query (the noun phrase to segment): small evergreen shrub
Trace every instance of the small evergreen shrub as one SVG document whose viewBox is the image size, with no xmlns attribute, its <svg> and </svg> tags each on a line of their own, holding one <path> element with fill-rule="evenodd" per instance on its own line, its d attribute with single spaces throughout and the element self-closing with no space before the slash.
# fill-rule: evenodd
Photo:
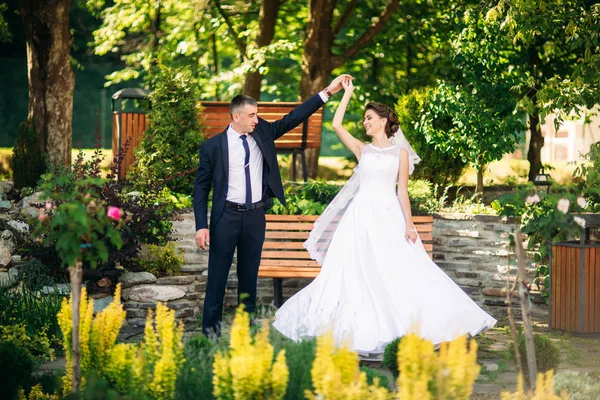
<svg viewBox="0 0 600 400">
<path fill-rule="evenodd" d="M 213 376 L 213 365 L 214 355 L 218 349 L 217 343 L 207 338 L 203 335 L 192 337 L 185 345 L 184 354 L 186 360 L 182 367 L 176 386 L 175 400 L 186 400 L 188 399 L 209 400 L 213 399 L 213 386 L 212 382 Z"/>
<path fill-rule="evenodd" d="M 148 256 L 145 262 L 145 267 L 146 271 L 151 273 L 156 276 L 160 277 L 176 275 L 181 272 L 181 267 L 184 263 L 184 259 L 174 242 L 168 242 L 165 246 L 153 245 L 152 244 L 147 246 L 148 252 Z"/>
<path fill-rule="evenodd" d="M 548 338 L 542 335 L 536 333 L 534 336 L 534 342 L 536 358 L 537 372 L 546 372 L 552 370 L 556 370 L 560 362 L 560 352 L 558 347 Z M 519 351 L 523 365 L 523 372 L 526 378 L 529 376 L 526 354 L 525 336 L 523 333 L 519 333 L 518 338 L 518 345 Z M 511 355 L 515 360 L 514 346 L 510 346 Z"/>
<path fill-rule="evenodd" d="M 151 182 L 164 180 L 170 177 L 178 176 L 166 184 L 173 191 L 183 193 L 193 193 L 194 173 L 199 163 L 198 156 L 199 147 L 203 139 L 198 118 L 200 114 L 200 110 L 198 101 L 199 97 L 193 78 L 189 72 L 182 69 L 174 69 L 161 66 L 161 70 L 153 90 L 149 97 L 152 106 L 147 118 L 152 122 L 146 130 L 139 146 L 135 151 L 136 162 L 132 167 L 128 177 L 136 187 L 142 187 Z"/>
<path fill-rule="evenodd" d="M 34 370 L 35 363 L 32 357 L 27 350 L 11 342 L 4 341 L 0 343 L 0 372 L 0 387 L 5 399 L 16 399 L 20 388 L 24 389 L 28 387 L 31 381 L 31 376 Z"/>
<path fill-rule="evenodd" d="M 35 187 L 40 177 L 46 170 L 46 157 L 40 148 L 39 137 L 34 122 L 30 120 L 29 121 L 21 123 L 16 141 L 13 150 L 12 166 L 14 185 L 15 189 L 20 189 L 26 187 Z"/>
<path fill-rule="evenodd" d="M 55 359 L 55 351 L 52 347 L 52 343 L 47 334 L 48 329 L 45 327 L 29 335 L 23 322 L 13 325 L 0 326 L 0 340 L 10 342 L 26 350 L 34 359 L 37 362 L 51 361 Z"/>
<path fill-rule="evenodd" d="M 396 338 L 386 346 L 384 350 L 383 361 L 383 365 L 389 369 L 392 373 L 394 377 L 397 377 L 399 373 L 398 366 L 398 351 L 401 339 L 402 338 Z"/>
</svg>

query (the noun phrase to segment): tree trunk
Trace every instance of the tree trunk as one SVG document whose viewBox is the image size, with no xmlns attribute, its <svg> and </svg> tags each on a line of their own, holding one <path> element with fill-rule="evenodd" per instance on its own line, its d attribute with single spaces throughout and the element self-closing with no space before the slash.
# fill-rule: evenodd
<svg viewBox="0 0 600 400">
<path fill-rule="evenodd" d="M 477 170 L 477 179 L 475 191 L 476 195 L 482 200 L 484 188 L 484 177 L 483 177 L 485 169 L 485 166 L 480 166 Z"/>
<path fill-rule="evenodd" d="M 83 271 L 82 270 L 82 262 L 78 260 L 75 264 L 69 268 L 70 276 L 72 303 L 72 366 L 72 389 L 73 393 L 77 393 L 80 389 L 81 379 L 80 352 L 80 313 L 81 291 Z"/>
<path fill-rule="evenodd" d="M 529 175 L 528 177 L 529 181 L 533 181 L 535 177 L 540 171 L 542 167 L 541 154 L 541 150 L 544 144 L 544 138 L 541 133 L 540 119 L 538 114 L 529 115 L 529 121 L 530 141 L 527 156 L 530 166 Z"/>
<path fill-rule="evenodd" d="M 20 11 L 25 27 L 29 92 L 28 118 L 33 119 L 40 138 L 40 149 L 48 153 L 51 161 L 68 165 L 71 161 L 73 98 L 75 79 L 70 63 L 70 53 L 73 37 L 70 31 L 69 19 L 72 0 L 22 0 Z"/>
<path fill-rule="evenodd" d="M 281 0 L 263 0 L 259 14 L 259 26 L 254 48 L 261 48 L 270 44 L 274 36 L 278 12 L 282 3 Z M 263 75 L 257 70 L 246 73 L 243 93 L 257 100 L 260 100 L 261 90 L 261 86 Z M 257 69 L 263 65 L 257 65 Z M 249 53 L 251 56 L 251 49 L 249 49 Z"/>
</svg>

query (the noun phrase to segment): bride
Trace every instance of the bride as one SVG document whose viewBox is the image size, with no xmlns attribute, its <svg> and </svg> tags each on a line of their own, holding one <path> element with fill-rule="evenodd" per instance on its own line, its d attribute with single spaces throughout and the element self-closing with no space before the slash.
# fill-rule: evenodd
<svg viewBox="0 0 600 400">
<path fill-rule="evenodd" d="M 359 165 L 348 182 L 319 218 L 305 245 L 311 255 L 322 267 L 320 273 L 313 282 L 288 300 L 277 312 L 273 326 L 283 334 L 296 341 L 332 331 L 337 344 L 347 341 L 352 349 L 366 357 L 378 357 L 389 342 L 412 331 L 436 344 L 452 340 L 464 334 L 475 335 L 493 326 L 497 322 L 466 295 L 430 258 L 424 248 L 413 223 L 407 188 L 409 176 L 420 159 L 405 139 L 394 113 L 386 104 L 367 103 L 364 119 L 365 132 L 373 139 L 368 145 L 353 137 L 342 125 L 345 110 L 354 90 L 352 79 L 342 82 L 345 92 L 333 120 L 333 127 L 343 144 L 352 151 L 359 161 Z"/>
</svg>

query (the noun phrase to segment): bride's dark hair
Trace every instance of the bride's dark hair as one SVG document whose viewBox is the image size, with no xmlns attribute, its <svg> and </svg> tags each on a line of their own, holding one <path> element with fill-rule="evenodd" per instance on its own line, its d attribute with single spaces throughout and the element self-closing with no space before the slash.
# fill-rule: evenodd
<svg viewBox="0 0 600 400">
<path fill-rule="evenodd" d="M 392 137 L 396 132 L 399 128 L 399 122 L 397 117 L 394 111 L 390 107 L 385 104 L 373 102 L 369 102 L 365 107 L 365 111 L 370 110 L 374 111 L 379 117 L 383 118 L 387 118 L 387 122 L 385 128 L 385 132 L 388 138 Z"/>
</svg>

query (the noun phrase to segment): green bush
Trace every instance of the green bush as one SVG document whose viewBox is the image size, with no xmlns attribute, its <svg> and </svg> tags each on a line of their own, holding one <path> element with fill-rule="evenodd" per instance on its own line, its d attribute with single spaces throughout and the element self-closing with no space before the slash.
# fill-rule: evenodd
<svg viewBox="0 0 600 400">
<path fill-rule="evenodd" d="M 170 276 L 175 275 L 181 272 L 181 267 L 184 263 L 184 259 L 177 247 L 173 242 L 169 242 L 166 246 L 152 245 L 147 245 L 148 253 L 147 259 L 145 262 L 145 270 L 158 277 Z"/>
<path fill-rule="evenodd" d="M 384 350 L 383 361 L 383 365 L 389 369 L 395 378 L 399 375 L 398 362 L 398 350 L 401 338 L 396 338 L 386 346 Z"/>
<path fill-rule="evenodd" d="M 23 322 L 13 325 L 0 326 L 0 341 L 6 341 L 11 342 L 20 347 L 27 350 L 35 359 L 38 362 L 51 361 L 55 359 L 55 352 L 52 346 L 51 340 L 47 334 L 47 327 L 45 327 L 32 334 L 28 334 L 26 328 L 25 324 Z"/>
<path fill-rule="evenodd" d="M 20 189 L 26 187 L 35 187 L 40 177 L 46 170 L 46 155 L 42 151 L 40 147 L 40 139 L 33 121 L 22 122 L 19 128 L 19 132 L 13 150 L 12 166 L 14 183 L 15 189 Z"/>
<path fill-rule="evenodd" d="M 212 381 L 213 373 L 213 365 L 214 355 L 218 349 L 218 344 L 202 335 L 191 338 L 186 344 L 184 350 L 186 360 L 177 379 L 175 399 L 179 399 L 183 400 L 188 399 L 208 400 L 213 399 L 212 393 L 213 389 Z"/>
<path fill-rule="evenodd" d="M 19 279 L 28 290 L 39 290 L 46 286 L 54 286 L 56 283 L 54 278 L 49 273 L 49 269 L 37 259 L 32 259 L 20 267 L 18 271 Z"/>
<path fill-rule="evenodd" d="M 600 212 L 600 142 L 596 142 L 591 145 L 589 153 L 582 156 L 586 162 L 579 163 L 574 173 L 574 176 L 584 179 L 583 190 L 590 203 L 589 210 L 597 213 Z"/>
<path fill-rule="evenodd" d="M 147 118 L 152 122 L 145 131 L 139 147 L 135 152 L 136 164 L 132 166 L 128 176 L 136 187 L 143 187 L 150 182 L 161 181 L 171 178 L 166 185 L 173 191 L 183 193 L 193 193 L 194 172 L 198 165 L 198 151 L 202 139 L 198 118 L 200 114 L 200 110 L 198 101 L 199 97 L 193 78 L 189 72 L 182 69 L 176 69 L 161 67 L 161 73 L 158 77 L 153 91 L 149 97 L 152 106 Z"/>
<path fill-rule="evenodd" d="M 548 338 L 542 335 L 536 333 L 534 336 L 534 344 L 535 348 L 536 362 L 538 373 L 556 369 L 560 362 L 560 352 L 558 347 Z M 526 378 L 529 376 L 526 354 L 525 336 L 523 333 L 519 333 L 518 338 L 518 344 L 519 352 L 523 365 L 523 372 Z M 510 345 L 510 350 L 512 358 L 515 359 L 514 346 Z"/>
<path fill-rule="evenodd" d="M 379 371 L 375 369 L 364 366 L 360 367 L 361 372 L 365 372 L 367 377 L 367 381 L 369 385 L 373 385 L 376 378 L 379 380 L 379 386 L 385 388 L 389 391 L 391 390 L 391 386 L 389 381 L 388 376 Z"/>
<path fill-rule="evenodd" d="M 62 337 L 56 316 L 60 309 L 63 296 L 56 294 L 51 294 L 40 296 L 38 292 L 31 291 L 25 288 L 21 288 L 12 292 L 5 289 L 0 289 L 0 326 L 13 325 L 23 323 L 25 327 L 27 335 L 32 337 L 45 329 L 51 343 L 59 343 Z"/>
<path fill-rule="evenodd" d="M 409 142 L 415 151 L 421 157 L 421 162 L 415 166 L 415 170 L 412 176 L 413 179 L 424 179 L 444 187 L 454 183 L 460 178 L 467 164 L 462 161 L 460 157 L 436 149 L 434 143 L 428 143 L 418 124 L 424 112 L 424 105 L 429 102 L 430 96 L 428 88 L 420 90 L 415 90 L 401 97 L 396 106 L 396 113 L 406 138 Z"/>
<path fill-rule="evenodd" d="M 296 400 L 305 399 L 305 391 L 314 389 L 312 384 L 311 369 L 315 358 L 316 346 L 316 338 L 305 339 L 299 342 L 295 342 L 287 338 L 272 328 L 270 335 L 270 341 L 274 348 L 274 353 L 277 354 L 280 350 L 285 350 L 286 363 L 289 371 L 289 377 L 285 400 Z"/>
<path fill-rule="evenodd" d="M 554 375 L 554 387 L 556 394 L 560 394 L 566 391 L 568 394 L 570 400 L 595 400 L 600 399 L 600 382 L 586 374 L 574 372 L 562 372 Z"/>
<path fill-rule="evenodd" d="M 5 341 L 0 342 L 0 387 L 6 399 L 16 399 L 20 388 L 26 389 L 30 386 L 31 378 L 35 364 L 33 359 L 27 350 L 11 342 Z"/>
</svg>

